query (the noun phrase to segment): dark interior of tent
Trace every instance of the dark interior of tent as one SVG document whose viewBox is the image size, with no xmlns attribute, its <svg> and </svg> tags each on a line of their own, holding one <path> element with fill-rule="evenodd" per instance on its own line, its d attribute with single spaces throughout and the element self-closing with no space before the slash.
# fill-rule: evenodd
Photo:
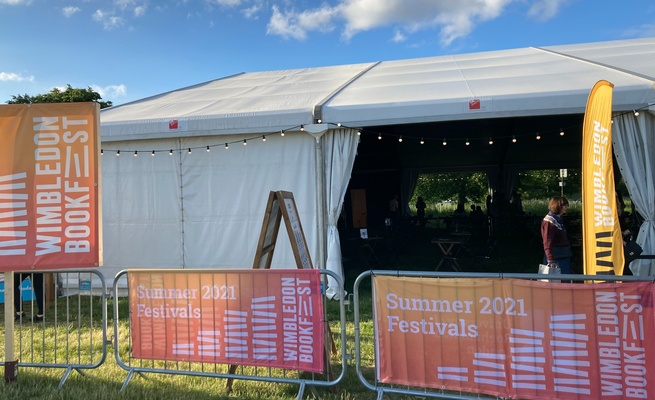
<svg viewBox="0 0 655 400">
<path fill-rule="evenodd" d="M 510 166 L 513 170 L 529 170 L 571 168 L 581 168 L 583 114 L 556 115 L 467 120 L 366 127 L 362 128 L 359 146 L 339 223 L 343 250 L 347 259 L 351 245 L 357 246 L 360 238 L 360 229 L 366 229 L 368 237 L 383 238 L 393 235 L 398 243 L 398 227 L 390 228 L 387 223 L 389 200 L 395 196 L 399 197 L 401 218 L 410 222 L 411 217 L 403 205 L 411 201 L 401 189 L 408 169 L 419 173 L 482 172 L 499 174 Z M 371 268 L 386 267 L 384 260 L 378 259 L 364 263 Z M 404 264 L 401 260 L 388 267 L 396 267 Z"/>
<path fill-rule="evenodd" d="M 367 226 L 375 229 L 383 226 L 387 203 L 394 195 L 400 196 L 404 169 L 415 168 L 422 172 L 483 172 L 493 168 L 497 170 L 507 165 L 517 166 L 521 169 L 542 169 L 581 168 L 583 114 L 487 119 L 369 127 L 363 128 L 348 191 L 364 188 L 366 197 Z M 353 206 L 347 193 L 342 228 L 353 228 L 348 216 Z M 410 200 L 400 199 L 401 203 Z"/>
</svg>

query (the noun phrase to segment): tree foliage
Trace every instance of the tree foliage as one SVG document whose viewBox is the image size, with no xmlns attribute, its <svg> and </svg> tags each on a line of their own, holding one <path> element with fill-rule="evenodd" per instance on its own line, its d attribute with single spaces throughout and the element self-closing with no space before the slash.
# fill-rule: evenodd
<svg viewBox="0 0 655 400">
<path fill-rule="evenodd" d="M 477 172 L 473 173 L 450 173 L 428 174 L 419 175 L 412 203 L 419 195 L 428 201 L 451 201 L 455 202 L 466 199 L 464 202 L 483 203 L 488 193 L 488 181 L 485 173 Z M 563 192 L 560 184 L 559 170 L 527 170 L 519 173 L 516 189 L 525 200 L 536 199 L 547 199 Z M 563 191 L 565 196 L 571 199 L 579 199 L 581 195 L 581 175 L 579 169 L 567 169 L 566 184 Z"/>
<path fill-rule="evenodd" d="M 568 199 L 577 199 L 581 198 L 581 174 L 579 169 L 567 169 L 567 178 L 564 178 L 565 185 L 563 189 L 560 185 L 560 170 L 536 170 L 524 171 L 519 174 L 519 180 L 516 184 L 524 199 L 546 199 L 563 193 Z"/>
<path fill-rule="evenodd" d="M 450 200 L 457 201 L 461 198 L 465 198 L 475 202 L 481 202 L 487 196 L 487 179 L 486 174 L 477 172 L 475 173 L 449 173 L 429 174 L 419 175 L 415 192 L 415 197 L 421 196 L 425 199 L 436 201 Z"/>
<path fill-rule="evenodd" d="M 63 91 L 58 88 L 54 88 L 48 93 L 31 96 L 27 94 L 21 95 L 12 95 L 12 99 L 6 102 L 9 104 L 19 104 L 42 103 L 82 102 L 97 102 L 101 108 L 111 107 L 114 104 L 110 101 L 101 101 L 102 97 L 90 87 L 85 89 L 75 88 L 74 89 L 69 83 L 64 91 Z"/>
</svg>

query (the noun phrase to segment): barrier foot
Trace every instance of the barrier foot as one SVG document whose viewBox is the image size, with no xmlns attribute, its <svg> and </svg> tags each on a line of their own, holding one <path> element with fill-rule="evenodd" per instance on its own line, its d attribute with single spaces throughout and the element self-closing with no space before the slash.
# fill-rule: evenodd
<svg viewBox="0 0 655 400">
<path fill-rule="evenodd" d="M 382 388 L 378 388 L 377 391 L 377 400 L 382 400 L 384 395 L 384 390 Z"/>
<path fill-rule="evenodd" d="M 306 385 L 306 384 L 303 380 L 300 384 L 298 393 L 297 400 L 302 400 L 303 396 L 304 396 L 304 392 Z M 315 397 L 318 398 L 317 393 L 314 392 Z"/>
<path fill-rule="evenodd" d="M 60 391 L 73 369 L 73 367 L 68 367 L 61 380 L 58 386 L 57 390 Z M 75 368 L 75 370 L 83 376 L 86 376 L 86 374 L 80 369 Z"/>
<path fill-rule="evenodd" d="M 132 377 L 134 373 L 134 369 L 130 369 L 126 378 L 119 392 L 123 392 L 126 388 Z"/>
</svg>

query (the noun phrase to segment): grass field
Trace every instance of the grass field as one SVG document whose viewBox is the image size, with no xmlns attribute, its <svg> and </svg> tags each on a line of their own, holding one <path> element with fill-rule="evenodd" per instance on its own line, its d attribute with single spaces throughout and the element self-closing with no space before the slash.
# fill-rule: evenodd
<svg viewBox="0 0 655 400">
<path fill-rule="evenodd" d="M 123 393 L 119 391 L 129 373 L 115 361 L 113 347 L 109 346 L 106 361 L 97 368 L 71 373 L 60 391 L 56 390 L 66 370 L 61 368 L 24 367 L 19 369 L 18 380 L 0 386 L 0 398 L 7 399 L 180 399 L 296 399 L 299 385 L 236 380 L 232 394 L 227 395 L 225 389 L 226 380 L 219 378 L 148 373 L 143 375 L 135 374 Z M 102 305 L 99 298 L 91 303 L 83 297 L 57 299 L 58 318 L 68 323 L 58 324 L 56 332 L 49 323 L 44 330 L 27 322 L 16 333 L 16 352 L 22 353 L 21 362 L 41 362 L 40 356 L 44 347 L 48 363 L 75 363 L 86 365 L 99 361 L 101 356 L 102 326 L 99 319 L 91 324 L 86 317 L 93 308 L 93 314 L 100 315 Z M 372 399 L 376 396 L 361 385 L 352 366 L 343 381 L 336 388 L 317 388 L 316 393 L 323 399 Z M 117 337 L 122 362 L 129 365 L 139 364 L 139 360 L 129 359 L 129 329 L 127 319 L 119 321 L 119 332 L 114 332 L 112 314 L 113 302 L 110 298 L 107 305 L 109 310 L 109 337 L 115 344 Z M 371 300 L 368 295 L 362 301 L 363 321 L 360 329 L 367 338 L 361 355 L 370 374 L 373 359 L 372 344 Z M 328 316 L 339 353 L 331 355 L 331 363 L 335 377 L 340 373 L 341 349 L 338 301 L 329 301 L 326 305 Z M 226 373 L 228 368 L 223 365 L 211 366 L 196 364 L 169 364 L 165 367 L 163 363 L 152 364 L 160 368 Z M 346 316 L 347 352 L 354 353 L 354 337 L 353 312 L 351 307 Z M 127 298 L 119 300 L 119 315 L 127 315 Z M 80 309 L 81 321 L 74 315 L 66 317 L 66 308 L 76 311 Z M 280 370 L 269 371 L 260 368 L 258 375 L 271 373 L 275 376 L 282 376 Z M 93 335 L 93 355 L 87 348 L 89 335 Z M 287 371 L 284 376 L 294 379 L 298 377 L 297 372 Z M 304 391 L 307 399 L 314 395 L 309 388 Z M 318 375 L 315 380 L 322 381 L 330 380 L 325 376 Z M 70 353 L 69 359 L 64 355 L 53 355 L 62 351 Z M 302 379 L 309 379 L 310 375 L 302 374 Z M 33 343 L 33 348 L 26 348 L 27 343 Z M 251 368 L 244 374 L 254 374 Z M 146 360 L 141 366 L 150 366 Z M 74 337 L 66 338 L 67 332 Z M 4 342 L 1 349 L 4 354 Z M 53 351 L 55 345 L 59 351 Z"/>
<path fill-rule="evenodd" d="M 0 385 L 0 399 L 71 399 L 75 400 L 106 399 L 271 399 L 288 400 L 297 398 L 298 384 L 278 384 L 243 380 L 235 381 L 233 394 L 225 394 L 225 379 L 161 374 L 134 375 L 124 393 L 120 390 L 128 374 L 115 360 L 113 346 L 109 346 L 106 360 L 100 367 L 79 373 L 72 370 L 61 391 L 57 389 L 65 370 L 60 368 L 20 368 L 17 381 Z M 346 290 L 352 294 L 354 281 L 361 272 L 372 269 L 423 271 L 433 271 L 440 258 L 440 252 L 430 239 L 443 234 L 443 228 L 431 222 L 424 230 L 415 226 L 399 231 L 392 230 L 379 232 L 381 238 L 374 249 L 374 259 L 358 238 L 343 238 L 342 244 Z M 541 256 L 541 244 L 534 227 L 529 224 L 510 229 L 499 235 L 489 258 L 476 256 L 489 241 L 486 236 L 471 239 L 461 257 L 460 264 L 464 272 L 482 271 L 487 272 L 535 272 Z M 66 316 L 66 309 L 82 310 L 81 316 L 92 311 L 96 316 L 101 314 L 101 301 L 75 298 L 58 298 L 59 319 L 68 323 L 56 329 L 36 329 L 26 335 L 36 335 L 36 352 L 54 347 L 54 343 L 70 343 L 69 349 L 77 357 L 76 342 L 86 342 L 93 336 L 93 354 L 79 354 L 83 362 L 94 363 L 101 357 L 102 327 L 98 322 L 90 322 L 76 316 Z M 370 280 L 362 282 L 360 301 L 362 370 L 368 382 L 373 383 L 374 365 L 372 310 Z M 350 360 L 344 380 L 336 388 L 318 388 L 315 393 L 327 400 L 375 399 L 377 395 L 363 386 L 355 372 L 354 360 Z M 129 330 L 127 318 L 119 320 L 119 332 L 113 330 L 113 299 L 108 299 L 108 335 L 113 344 L 118 337 L 120 359 L 129 358 Z M 341 349 L 338 303 L 330 300 L 327 304 L 328 319 L 335 334 L 337 348 Z M 347 354 L 354 355 L 354 338 L 353 305 L 346 309 L 346 340 Z M 29 362 L 33 349 L 19 346 L 22 362 Z M 340 372 L 340 353 L 332 355 L 331 363 L 336 374 Z M 119 299 L 119 315 L 127 316 L 127 299 Z M 307 387 L 304 398 L 311 398 L 316 394 Z M 70 337 L 70 332 L 77 332 L 81 326 L 80 337 Z M 67 356 L 52 352 L 59 362 Z M 226 372 L 226 366 L 216 366 L 215 371 Z M 182 367 L 194 370 L 205 367 L 190 365 Z M 4 355 L 4 342 L 0 347 Z M 4 338 L 4 326 L 1 330 Z"/>
</svg>

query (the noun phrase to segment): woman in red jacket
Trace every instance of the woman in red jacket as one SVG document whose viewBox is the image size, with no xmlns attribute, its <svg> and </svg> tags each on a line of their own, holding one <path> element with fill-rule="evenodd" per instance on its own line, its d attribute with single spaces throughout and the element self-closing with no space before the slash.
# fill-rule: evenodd
<svg viewBox="0 0 655 400">
<path fill-rule="evenodd" d="M 541 232 L 544 250 L 544 256 L 543 263 L 553 266 L 558 266 L 561 270 L 562 274 L 572 274 L 571 263 L 571 259 L 572 253 L 566 229 L 564 225 L 562 217 L 567 211 L 569 207 L 568 200 L 564 197 L 558 196 L 551 199 L 548 205 L 549 211 L 542 221 L 541 226 Z"/>
</svg>

